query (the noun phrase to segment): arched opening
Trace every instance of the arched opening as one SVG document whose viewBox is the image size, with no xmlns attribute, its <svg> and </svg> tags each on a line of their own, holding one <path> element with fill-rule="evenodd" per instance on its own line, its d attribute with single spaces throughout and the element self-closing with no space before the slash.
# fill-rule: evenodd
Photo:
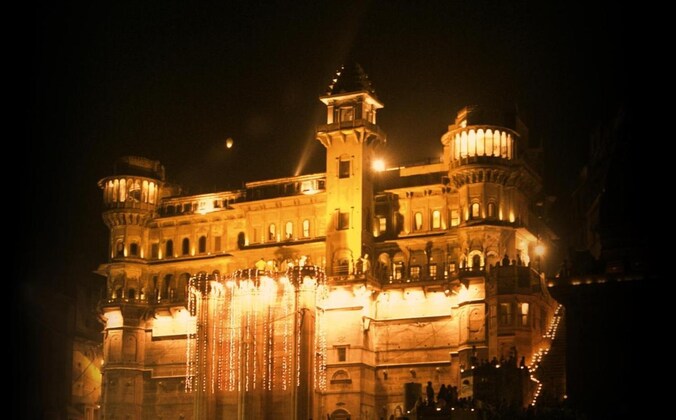
<svg viewBox="0 0 676 420">
<path fill-rule="evenodd" d="M 330 416 L 330 420 L 351 420 L 351 415 L 346 410 L 342 409 L 337 409 L 332 412 Z"/>
<path fill-rule="evenodd" d="M 173 258 L 174 256 L 173 244 L 173 240 L 170 239 L 166 241 L 165 246 L 165 257 L 168 258 Z"/>
<path fill-rule="evenodd" d="M 183 238 L 182 243 L 181 252 L 182 250 L 182 255 L 189 255 L 190 251 L 190 242 L 189 238 Z"/>
<path fill-rule="evenodd" d="M 480 212 L 480 207 L 479 203 L 475 203 L 477 202 L 473 203 L 472 203 L 470 207 L 470 217 L 473 219 L 477 219 L 481 217 Z"/>
<path fill-rule="evenodd" d="M 496 216 L 496 204 L 493 202 L 489 202 L 487 207 L 488 217 L 489 218 L 495 218 Z"/>
<path fill-rule="evenodd" d="M 285 238 L 288 239 L 292 239 L 293 237 L 293 224 L 291 221 L 287 221 L 285 225 Z"/>
<path fill-rule="evenodd" d="M 414 231 L 418 231 L 422 230 L 423 226 L 423 217 L 422 212 L 416 212 L 414 215 L 414 224 L 413 229 Z"/>
<path fill-rule="evenodd" d="M 122 179 L 121 181 L 120 179 L 120 188 L 119 190 L 120 202 L 125 202 L 126 200 L 127 195 L 126 180 Z"/>
<path fill-rule="evenodd" d="M 268 228 L 268 241 L 275 241 L 276 239 L 276 225 L 273 223 L 271 223 Z"/>
<path fill-rule="evenodd" d="M 335 275 L 346 275 L 350 274 L 351 270 L 352 252 L 346 249 L 342 249 L 334 252 L 333 265 L 333 270 Z"/>
<path fill-rule="evenodd" d="M 201 254 L 206 253 L 206 248 L 207 240 L 206 236 L 200 236 L 199 240 L 198 241 L 198 252 Z"/>
<path fill-rule="evenodd" d="M 469 256 L 469 260 L 470 268 L 473 270 L 480 270 L 483 265 L 483 258 L 480 252 L 478 251 L 472 251 Z"/>
<path fill-rule="evenodd" d="M 139 254 L 139 247 L 138 243 L 134 242 L 130 244 L 129 252 L 131 256 L 138 256 Z"/>
<path fill-rule="evenodd" d="M 305 238 L 309 238 L 310 236 L 310 223 L 309 219 L 305 219 L 302 224 L 303 236 Z"/>
<path fill-rule="evenodd" d="M 131 287 L 128 291 L 127 296 L 129 300 L 135 300 L 136 298 L 136 290 L 132 288 Z"/>
<path fill-rule="evenodd" d="M 184 300 L 187 294 L 187 288 L 190 277 L 190 273 L 182 273 L 179 277 L 175 289 L 174 293 L 175 299 L 179 300 Z"/>
<path fill-rule="evenodd" d="M 239 249 L 242 249 L 245 245 L 246 247 L 246 236 L 244 232 L 239 232 L 237 238 L 237 244 Z"/>
<path fill-rule="evenodd" d="M 170 274 L 166 274 L 168 275 L 165 275 L 160 289 L 160 298 L 163 299 L 168 299 L 169 295 L 169 290 L 170 284 L 174 276 Z"/>
<path fill-rule="evenodd" d="M 115 253 L 116 257 L 123 257 L 124 255 L 124 244 L 121 240 L 116 242 L 115 251 Z"/>
</svg>

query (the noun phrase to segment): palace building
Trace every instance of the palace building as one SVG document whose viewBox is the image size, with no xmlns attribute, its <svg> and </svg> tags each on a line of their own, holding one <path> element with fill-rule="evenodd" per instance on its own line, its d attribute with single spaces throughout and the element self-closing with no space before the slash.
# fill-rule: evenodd
<svg viewBox="0 0 676 420">
<path fill-rule="evenodd" d="M 100 304 L 104 345 L 102 413 L 106 419 L 389 419 L 421 411 L 429 381 L 437 394 L 442 384 L 450 390 L 446 404 L 433 403 L 442 412 L 462 400 L 465 406 L 503 401 L 524 407 L 545 397 L 562 398 L 564 391 L 563 369 L 551 360 L 562 358 L 557 331 L 564 312 L 548 292 L 543 271 L 543 248 L 555 237 L 540 218 L 541 185 L 539 153 L 528 146 L 528 131 L 516 114 L 469 106 L 461 110 L 441 138 L 442 159 L 424 164 L 384 168 L 377 157 L 387 138 L 375 118 L 383 106 L 359 64 L 343 65 L 320 101 L 326 106 L 326 123 L 317 127 L 316 138 L 326 149 L 326 173 L 250 182 L 241 189 L 196 195 L 183 195 L 179 187 L 168 182 L 161 162 L 129 156 L 117 161 L 113 175 L 100 180 L 104 203 L 103 220 L 110 229 L 109 258 L 97 271 L 107 279 L 106 296 Z"/>
</svg>

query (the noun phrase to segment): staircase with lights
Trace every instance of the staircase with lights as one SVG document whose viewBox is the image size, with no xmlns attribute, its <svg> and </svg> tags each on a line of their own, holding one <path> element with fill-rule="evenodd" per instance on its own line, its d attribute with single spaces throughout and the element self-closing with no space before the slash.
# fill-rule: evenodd
<svg viewBox="0 0 676 420">
<path fill-rule="evenodd" d="M 546 398 L 556 400 L 562 395 L 565 395 L 565 349 L 566 345 L 565 338 L 565 312 L 563 306 L 559 305 L 551 321 L 546 333 L 543 336 L 544 340 L 543 345 L 538 352 L 534 354 L 529 367 L 531 373 L 530 378 L 535 384 L 535 390 L 532 397 L 531 404 L 534 406 L 540 401 Z"/>
</svg>

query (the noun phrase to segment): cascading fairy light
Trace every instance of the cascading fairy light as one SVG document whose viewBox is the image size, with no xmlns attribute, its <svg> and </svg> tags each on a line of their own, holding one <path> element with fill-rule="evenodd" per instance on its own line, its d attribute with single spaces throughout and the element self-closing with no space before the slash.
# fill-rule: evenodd
<svg viewBox="0 0 676 420">
<path fill-rule="evenodd" d="M 314 389 L 326 390 L 326 355 L 327 351 L 326 332 L 322 302 L 329 296 L 323 274 L 317 267 L 305 267 L 310 275 L 301 274 L 302 265 L 274 279 L 253 270 L 245 270 L 226 277 L 200 275 L 191 277 L 189 281 L 187 306 L 189 318 L 186 334 L 186 368 L 185 392 L 198 390 L 214 393 L 218 390 L 250 392 L 259 388 L 270 391 L 278 387 L 285 391 L 294 385 L 299 387 L 301 382 L 302 327 L 304 314 L 301 310 L 301 291 L 303 303 L 307 297 L 313 298 L 315 307 L 314 339 L 308 352 L 314 375 Z"/>
</svg>

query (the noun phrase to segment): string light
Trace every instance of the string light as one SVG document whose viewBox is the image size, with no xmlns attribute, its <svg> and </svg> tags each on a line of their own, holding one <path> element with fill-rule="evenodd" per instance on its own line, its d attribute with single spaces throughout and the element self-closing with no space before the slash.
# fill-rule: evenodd
<svg viewBox="0 0 676 420">
<path fill-rule="evenodd" d="M 322 306 L 328 296 L 324 272 L 318 267 L 307 265 L 303 267 L 294 267 L 286 273 L 267 273 L 261 277 L 259 270 L 241 270 L 229 276 L 207 275 L 192 276 L 188 283 L 185 382 L 185 392 L 198 391 L 213 394 L 217 391 L 236 392 L 249 392 L 260 389 L 270 391 L 278 387 L 285 391 L 295 382 L 296 387 L 300 387 L 302 366 L 310 366 L 314 390 L 326 390 L 326 372 L 327 346 L 325 316 Z M 304 318 L 314 313 L 314 328 L 303 331 Z M 312 359 L 305 361 L 300 359 L 304 351 Z M 276 355 L 280 363 L 275 363 Z"/>
</svg>

